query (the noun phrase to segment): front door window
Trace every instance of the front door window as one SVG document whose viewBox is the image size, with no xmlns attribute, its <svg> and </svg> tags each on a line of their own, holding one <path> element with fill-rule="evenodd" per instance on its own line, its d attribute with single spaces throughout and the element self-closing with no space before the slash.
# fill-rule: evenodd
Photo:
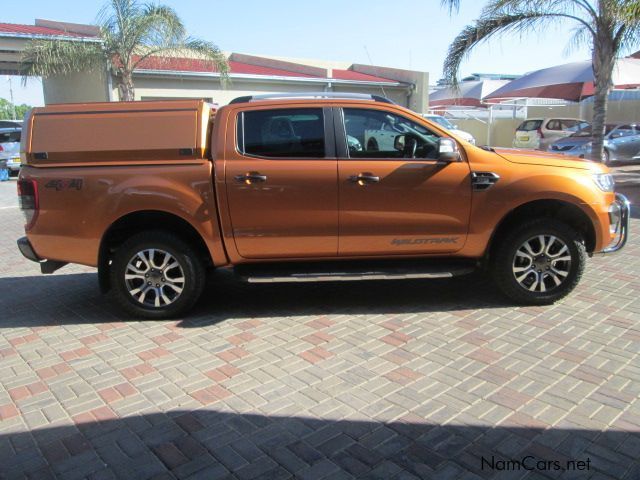
<svg viewBox="0 0 640 480">
<path fill-rule="evenodd" d="M 393 113 L 380 110 L 345 108 L 344 113 L 345 128 L 350 158 L 409 158 L 436 159 L 438 154 L 437 142 L 439 137 L 426 127 L 406 118 Z"/>
</svg>

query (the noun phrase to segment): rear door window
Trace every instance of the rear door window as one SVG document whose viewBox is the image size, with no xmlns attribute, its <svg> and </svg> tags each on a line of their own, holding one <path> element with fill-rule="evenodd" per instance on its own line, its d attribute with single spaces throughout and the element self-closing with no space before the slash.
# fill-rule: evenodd
<svg viewBox="0 0 640 480">
<path fill-rule="evenodd" d="M 540 128 L 542 123 L 542 120 L 527 120 L 522 123 L 517 129 L 519 131 L 534 131 Z"/>
<path fill-rule="evenodd" d="M 325 143 L 324 120 L 322 108 L 293 108 L 285 109 L 247 111 L 239 113 L 237 123 L 237 143 L 238 151 L 244 155 L 274 158 L 325 158 Z"/>
<path fill-rule="evenodd" d="M 566 120 L 561 120 L 561 129 L 565 131 L 576 131 L 580 129 L 581 122 L 580 122 L 576 120 L 564 119 Z"/>
<path fill-rule="evenodd" d="M 548 121 L 546 128 L 548 130 L 562 130 L 561 125 L 561 121 L 556 119 L 552 119 Z"/>
<path fill-rule="evenodd" d="M 629 125 L 621 125 L 611 132 L 610 137 L 611 138 L 618 138 L 635 135 L 635 132 L 633 126 Z"/>
</svg>

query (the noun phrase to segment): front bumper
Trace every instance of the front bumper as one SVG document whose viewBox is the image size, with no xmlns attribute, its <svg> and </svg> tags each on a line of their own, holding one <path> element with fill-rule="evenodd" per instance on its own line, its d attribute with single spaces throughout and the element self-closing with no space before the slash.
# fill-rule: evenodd
<svg viewBox="0 0 640 480">
<path fill-rule="evenodd" d="M 619 217 L 617 221 L 616 228 L 617 236 L 613 243 L 608 246 L 600 252 L 604 254 L 613 253 L 622 249 L 625 245 L 628 238 L 630 218 L 630 202 L 625 196 L 619 193 L 615 193 L 615 202 L 619 208 Z"/>
</svg>

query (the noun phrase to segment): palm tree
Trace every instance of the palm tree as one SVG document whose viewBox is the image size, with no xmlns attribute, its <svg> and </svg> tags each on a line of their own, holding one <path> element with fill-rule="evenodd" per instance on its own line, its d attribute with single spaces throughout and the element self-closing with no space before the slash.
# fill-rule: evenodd
<svg viewBox="0 0 640 480">
<path fill-rule="evenodd" d="M 110 0 L 99 13 L 100 41 L 33 40 L 26 47 L 21 60 L 24 80 L 31 76 L 47 77 L 87 71 L 104 71 L 106 67 L 115 74 L 120 100 L 134 101 L 133 72 L 151 57 L 165 59 L 181 55 L 190 54 L 209 61 L 213 70 L 220 72 L 224 81 L 228 74 L 228 65 L 224 55 L 215 44 L 188 36 L 182 22 L 174 10 L 168 6 L 151 4 L 143 4 L 136 0 Z"/>
<path fill-rule="evenodd" d="M 556 21 L 565 21 L 574 25 L 573 42 L 577 44 L 588 44 L 592 51 L 592 63 L 595 81 L 592 158 L 598 159 L 602 157 L 608 95 L 612 87 L 612 75 L 616 59 L 622 52 L 640 44 L 640 0 L 490 0 L 475 23 L 462 30 L 450 45 L 448 55 L 443 67 L 444 75 L 453 85 L 457 85 L 457 77 L 461 62 L 475 46 L 497 33 L 520 32 L 531 30 L 541 30 Z M 460 0 L 440 0 L 452 11 L 459 9 Z"/>
</svg>

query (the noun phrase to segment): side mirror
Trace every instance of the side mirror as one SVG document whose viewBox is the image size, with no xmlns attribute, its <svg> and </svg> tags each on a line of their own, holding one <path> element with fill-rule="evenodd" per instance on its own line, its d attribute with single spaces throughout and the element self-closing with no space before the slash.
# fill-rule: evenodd
<svg viewBox="0 0 640 480">
<path fill-rule="evenodd" d="M 438 139 L 438 161 L 447 162 L 457 162 L 461 160 L 460 154 L 457 143 L 454 139 L 446 137 L 442 137 Z"/>
<path fill-rule="evenodd" d="M 402 135 L 397 135 L 394 140 L 394 149 L 398 150 L 399 151 L 404 151 L 406 142 L 406 137 L 403 133 Z"/>
</svg>

